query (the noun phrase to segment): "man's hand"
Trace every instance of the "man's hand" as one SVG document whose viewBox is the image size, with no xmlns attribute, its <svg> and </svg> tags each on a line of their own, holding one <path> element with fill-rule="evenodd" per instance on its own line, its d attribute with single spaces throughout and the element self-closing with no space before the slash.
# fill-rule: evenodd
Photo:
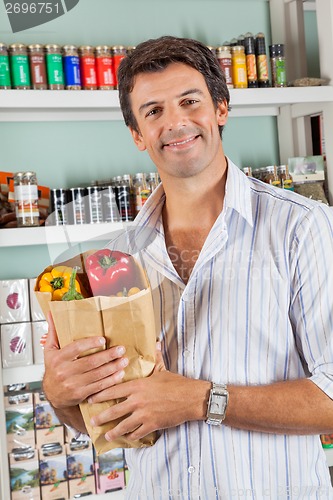
<svg viewBox="0 0 333 500">
<path fill-rule="evenodd" d="M 54 408 L 66 408 L 77 405 L 93 394 L 107 389 L 120 382 L 124 375 L 124 369 L 129 360 L 124 356 L 125 350 L 123 346 L 118 346 L 79 358 L 81 354 L 90 349 L 99 348 L 105 344 L 105 339 L 101 337 L 93 337 L 75 341 L 61 349 L 60 349 L 51 313 L 48 317 L 49 329 L 47 339 L 44 349 L 45 375 L 43 381 L 43 389 L 47 398 Z"/>
<path fill-rule="evenodd" d="M 112 399 L 125 398 L 123 401 L 107 409 L 92 419 L 92 425 L 98 426 L 118 418 L 124 418 L 116 427 L 106 433 L 106 439 L 112 441 L 124 435 L 131 440 L 137 440 L 156 430 L 177 426 L 186 421 L 204 419 L 206 414 L 208 395 L 211 386 L 210 382 L 190 379 L 166 370 L 160 352 L 158 352 L 155 369 L 151 376 L 123 383 L 103 391 L 89 398 L 88 402 L 94 403 Z"/>
</svg>

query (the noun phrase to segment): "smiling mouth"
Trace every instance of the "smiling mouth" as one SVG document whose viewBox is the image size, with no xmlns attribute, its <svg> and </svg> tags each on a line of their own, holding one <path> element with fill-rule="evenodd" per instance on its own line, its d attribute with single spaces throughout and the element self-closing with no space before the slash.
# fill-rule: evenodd
<svg viewBox="0 0 333 500">
<path fill-rule="evenodd" d="M 193 142 L 200 136 L 198 135 L 191 137 L 187 139 L 180 141 L 167 143 L 162 146 L 164 147 L 177 147 L 182 146 Z"/>
</svg>

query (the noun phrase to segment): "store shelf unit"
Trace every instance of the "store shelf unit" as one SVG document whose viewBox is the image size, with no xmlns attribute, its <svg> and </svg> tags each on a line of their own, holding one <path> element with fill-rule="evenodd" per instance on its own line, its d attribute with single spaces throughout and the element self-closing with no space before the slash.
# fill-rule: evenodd
<svg viewBox="0 0 333 500">
<path fill-rule="evenodd" d="M 119 104 L 118 90 L 104 91 L 65 91 L 0 90 L 0 122 L 64 121 L 86 120 L 90 121 L 99 120 L 123 120 Z M 319 87 L 299 87 L 252 89 L 230 89 L 231 117 L 254 116 L 277 116 L 281 107 L 288 105 L 312 103 L 325 103 L 333 101 L 333 88 L 329 86 Z"/>
<path fill-rule="evenodd" d="M 323 87 L 231 90 L 231 109 L 230 117 L 265 116 L 276 116 L 278 125 L 280 162 L 284 163 L 292 156 L 312 154 L 312 142 L 310 138 L 310 118 L 312 114 L 323 113 L 324 131 L 333 130 L 333 66 L 331 60 L 333 49 L 333 0 L 315 0 L 318 29 L 320 56 L 321 77 L 327 79 L 328 85 Z M 71 121 L 122 120 L 117 91 L 72 91 L 0 91 L 0 122 Z M 270 0 L 272 43 L 283 43 L 287 44 L 289 79 L 298 78 L 306 75 L 303 5 L 302 0 Z M 0 231 L 0 247 L 53 244 L 57 243 L 80 242 L 84 236 L 81 231 L 87 229 L 79 227 L 52 228 L 52 235 L 48 235 L 48 228 L 14 229 Z M 0 499 L 10 499 L 8 467 L 6 451 L 6 431 L 3 398 L 0 398 L 0 439 L 2 451 L 0 455 Z M 16 370 L 8 369 L 0 370 L 0 385 L 16 381 L 41 379 L 43 372 L 43 365 L 37 365 Z M 333 142 L 326 140 L 326 154 L 330 202 L 333 203 Z M 90 225 L 89 230 L 89 238 L 104 238 L 111 227 L 96 226 Z M 116 492 L 107 495 L 89 496 L 100 500 L 106 498 L 114 500 L 124 498 L 124 492 Z M 329 466 L 333 466 L 333 450 L 327 449 L 326 453 Z M 30 238 L 25 238 L 28 231 Z"/>
</svg>

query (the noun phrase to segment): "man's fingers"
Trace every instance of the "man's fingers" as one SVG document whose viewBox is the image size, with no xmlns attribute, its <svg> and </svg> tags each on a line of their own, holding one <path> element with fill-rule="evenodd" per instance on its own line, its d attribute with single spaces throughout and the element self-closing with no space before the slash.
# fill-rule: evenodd
<svg viewBox="0 0 333 500">
<path fill-rule="evenodd" d="M 162 354 L 161 350 L 161 346 L 160 342 L 157 342 L 156 345 L 156 351 L 155 356 L 156 356 L 154 372 L 165 371 L 166 369 Z"/>
<path fill-rule="evenodd" d="M 50 311 L 49 312 L 47 316 L 48 328 L 48 332 L 46 337 L 46 341 L 44 347 L 44 349 L 59 349 L 59 344 L 52 315 Z"/>
</svg>

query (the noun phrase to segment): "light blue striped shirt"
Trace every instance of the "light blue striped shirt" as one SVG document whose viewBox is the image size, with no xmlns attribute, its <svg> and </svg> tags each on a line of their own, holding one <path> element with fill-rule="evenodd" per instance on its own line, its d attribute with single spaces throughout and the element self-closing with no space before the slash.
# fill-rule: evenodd
<svg viewBox="0 0 333 500">
<path fill-rule="evenodd" d="M 229 159 L 224 208 L 211 229 L 186 286 L 173 267 L 166 250 L 161 212 L 165 197 L 162 185 L 149 198 L 136 220 L 136 242 L 145 241 L 146 247 L 139 252 L 152 286 L 157 331 L 162 341 L 162 350 L 167 369 L 188 377 L 230 384 L 254 385 L 310 377 L 329 397 L 333 398 L 333 211 L 329 207 L 245 176 Z M 160 432 L 156 444 L 150 448 L 126 450 L 126 457 L 131 473 L 126 497 L 133 500 L 204 499 L 332 499 L 333 495 L 325 455 L 318 436 L 279 435 L 241 430 L 225 426 L 210 426 L 201 421 L 194 421 Z"/>
</svg>

